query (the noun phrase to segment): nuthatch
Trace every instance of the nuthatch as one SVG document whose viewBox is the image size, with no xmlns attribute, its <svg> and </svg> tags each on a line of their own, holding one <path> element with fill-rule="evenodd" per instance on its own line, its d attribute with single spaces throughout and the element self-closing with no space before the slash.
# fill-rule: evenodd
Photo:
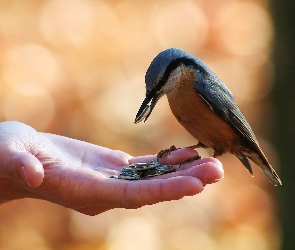
<svg viewBox="0 0 295 250">
<path fill-rule="evenodd" d="M 230 91 L 222 81 L 199 59 L 182 50 L 174 48 L 170 48 L 158 54 L 154 59 L 150 65 L 145 76 L 146 88 L 146 96 L 135 118 L 135 124 L 149 117 L 158 100 L 165 94 L 167 95 L 170 107 L 172 112 L 181 125 L 194 137 L 198 140 L 198 144 L 189 147 L 192 148 L 213 148 L 215 158 L 227 152 L 235 154 L 253 176 L 253 172 L 250 164 L 248 158 L 257 164 L 274 185 L 282 184 L 279 177 L 268 161 L 262 150 L 260 148 L 257 140 L 250 126 L 236 102 L 234 97 Z"/>
</svg>

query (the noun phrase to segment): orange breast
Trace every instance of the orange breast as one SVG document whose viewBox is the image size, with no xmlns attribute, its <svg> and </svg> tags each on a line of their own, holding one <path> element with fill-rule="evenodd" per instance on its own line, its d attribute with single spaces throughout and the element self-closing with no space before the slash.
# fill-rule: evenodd
<svg viewBox="0 0 295 250">
<path fill-rule="evenodd" d="M 196 79 L 194 70 L 188 70 L 187 68 L 182 70 L 182 77 L 177 78 L 179 79 L 172 91 L 168 92 L 167 95 L 171 111 L 183 127 L 194 137 L 200 142 L 210 148 L 214 149 L 216 155 L 220 155 L 226 152 L 230 152 L 232 153 L 239 148 L 241 148 L 240 137 L 232 127 L 215 113 L 203 99 L 199 95 L 194 88 L 194 81 L 191 79 Z"/>
</svg>

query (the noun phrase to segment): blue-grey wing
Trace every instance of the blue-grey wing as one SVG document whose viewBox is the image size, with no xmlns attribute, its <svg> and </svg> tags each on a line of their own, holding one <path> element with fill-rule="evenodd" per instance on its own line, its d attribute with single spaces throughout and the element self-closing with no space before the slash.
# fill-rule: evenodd
<svg viewBox="0 0 295 250">
<path fill-rule="evenodd" d="M 234 129 L 244 138 L 246 142 L 258 152 L 263 155 L 263 153 L 260 148 L 257 140 L 250 126 L 236 102 L 234 97 L 230 91 L 225 85 L 213 72 L 209 78 L 208 75 L 198 79 L 198 80 L 195 84 L 195 88 L 197 92 L 201 97 L 209 105 L 211 109 L 215 111 L 220 117 L 233 126 Z"/>
</svg>

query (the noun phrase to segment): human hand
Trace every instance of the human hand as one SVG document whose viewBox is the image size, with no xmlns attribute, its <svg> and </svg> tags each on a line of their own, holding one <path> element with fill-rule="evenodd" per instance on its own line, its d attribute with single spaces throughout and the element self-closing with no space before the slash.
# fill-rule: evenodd
<svg viewBox="0 0 295 250">
<path fill-rule="evenodd" d="M 213 183 L 223 178 L 223 171 L 221 163 L 216 158 L 205 158 L 183 165 L 174 172 L 144 180 L 132 181 L 108 178 L 121 170 L 123 166 L 139 162 L 147 162 L 156 159 L 156 155 L 133 157 L 121 151 L 113 150 L 81 141 L 56 135 L 38 132 L 29 126 L 18 122 L 2 122 L 0 128 L 0 203 L 27 197 L 42 199 L 67 207 L 88 215 L 95 215 L 114 208 L 136 208 L 164 201 L 180 199 L 185 196 L 190 196 L 201 192 L 207 184 Z M 160 164 L 178 164 L 183 160 L 197 154 L 194 150 L 187 148 L 174 151 L 160 160 Z"/>
</svg>

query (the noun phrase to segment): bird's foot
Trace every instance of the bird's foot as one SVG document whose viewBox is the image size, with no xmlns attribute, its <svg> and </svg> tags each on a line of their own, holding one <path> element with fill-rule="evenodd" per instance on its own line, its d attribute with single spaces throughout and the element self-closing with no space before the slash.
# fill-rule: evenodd
<svg viewBox="0 0 295 250">
<path fill-rule="evenodd" d="M 201 159 L 201 156 L 200 155 L 196 155 L 190 158 L 188 158 L 184 160 L 180 163 L 179 168 L 184 164 L 186 163 L 193 162 L 193 161 Z"/>
<path fill-rule="evenodd" d="M 207 148 L 209 147 L 200 142 L 199 142 L 195 145 L 194 145 L 186 147 L 187 148 L 195 149 L 198 148 Z"/>
<path fill-rule="evenodd" d="M 175 145 L 172 145 L 171 147 L 160 151 L 157 155 L 157 161 L 161 158 L 166 154 L 168 153 L 169 154 L 174 151 L 178 149 L 178 148 L 175 147 Z"/>
</svg>

